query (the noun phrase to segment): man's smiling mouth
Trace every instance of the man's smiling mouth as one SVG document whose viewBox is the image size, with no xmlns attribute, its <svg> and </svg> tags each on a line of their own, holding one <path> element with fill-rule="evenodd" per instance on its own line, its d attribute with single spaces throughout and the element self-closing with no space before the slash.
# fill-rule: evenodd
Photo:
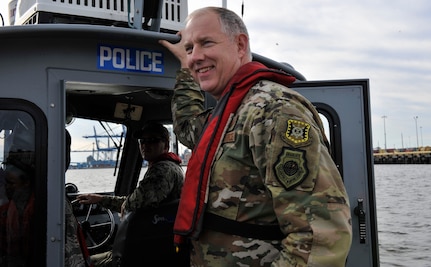
<svg viewBox="0 0 431 267">
<path fill-rule="evenodd" d="M 212 67 L 207 67 L 199 69 L 198 68 L 197 73 L 204 73 L 214 68 Z"/>
</svg>

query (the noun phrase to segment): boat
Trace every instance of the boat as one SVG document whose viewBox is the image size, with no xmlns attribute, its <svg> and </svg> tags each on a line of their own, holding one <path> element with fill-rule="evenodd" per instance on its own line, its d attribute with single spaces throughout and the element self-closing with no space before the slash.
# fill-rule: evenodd
<svg viewBox="0 0 431 267">
<path fill-rule="evenodd" d="M 188 12 L 187 1 L 181 0 L 33 0 L 21 1 L 13 0 L 9 2 L 12 26 L 0 27 L 0 125 L 0 158 L 3 162 L 16 152 L 34 160 L 35 188 L 35 221 L 38 230 L 33 232 L 32 254 L 33 266 L 59 267 L 64 266 L 65 231 L 64 226 L 64 194 L 73 200 L 79 192 L 79 185 L 66 184 L 64 163 L 66 159 L 65 127 L 70 117 L 86 120 L 121 124 L 127 129 L 120 145 L 122 150 L 117 168 L 115 188 L 108 194 L 127 195 L 136 187 L 142 168 L 142 161 L 132 133 L 140 128 L 146 120 L 155 120 L 167 125 L 173 125 L 170 106 L 176 71 L 179 67 L 179 61 L 157 42 L 162 39 L 177 43 L 176 32 L 182 28 L 184 20 Z M 281 59 L 271 59 L 253 52 L 253 59 L 273 68 L 280 69 L 295 76 L 298 80 L 291 86 L 310 100 L 316 107 L 325 122 L 333 158 L 341 173 L 349 195 L 352 215 L 353 243 L 346 263 L 348 267 L 379 266 L 379 257 L 376 200 L 375 196 L 369 79 L 321 80 L 307 80 L 304 75 Z M 114 212 L 98 207 L 84 207 L 78 204 L 74 210 L 78 219 L 88 231 L 88 243 L 91 253 L 112 248 L 120 223 L 119 215 Z M 180 145 L 173 135 L 171 142 L 172 151 L 179 151 Z M 206 95 L 206 107 L 214 106 L 215 100 Z M 145 255 L 140 257 L 156 257 L 161 255 Z M 0 197 L 5 198 L 0 189 Z"/>
</svg>

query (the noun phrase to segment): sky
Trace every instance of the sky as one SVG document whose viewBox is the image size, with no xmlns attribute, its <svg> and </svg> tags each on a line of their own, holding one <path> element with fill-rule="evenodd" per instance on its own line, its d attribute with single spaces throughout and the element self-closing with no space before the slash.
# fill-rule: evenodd
<svg viewBox="0 0 431 267">
<path fill-rule="evenodd" d="M 431 145 L 431 84 L 431 1 L 427 0 L 295 0 L 284 1 L 276 0 L 231 0 L 227 1 L 217 0 L 189 0 L 189 12 L 205 6 L 224 6 L 241 15 L 248 28 L 252 51 L 275 60 L 289 63 L 309 81 L 324 80 L 369 79 L 373 143 L 373 147 L 402 148 Z M 0 11 L 7 23 L 7 0 L 0 0 Z M 240 11 L 244 2 L 244 14 Z"/>
</svg>

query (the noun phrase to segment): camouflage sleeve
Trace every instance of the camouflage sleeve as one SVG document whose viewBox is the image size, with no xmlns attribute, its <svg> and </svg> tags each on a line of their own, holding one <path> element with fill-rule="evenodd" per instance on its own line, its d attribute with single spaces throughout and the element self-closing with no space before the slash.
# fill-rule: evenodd
<svg viewBox="0 0 431 267">
<path fill-rule="evenodd" d="M 125 196 L 109 196 L 107 195 L 102 198 L 102 199 L 99 203 L 99 204 L 108 209 L 113 210 L 111 211 L 121 212 L 121 207 L 126 198 Z"/>
<path fill-rule="evenodd" d="M 201 133 L 209 112 L 204 110 L 204 97 L 198 84 L 196 83 L 188 69 L 180 69 L 177 73 L 177 75 L 172 102 L 173 126 L 174 131 L 179 141 L 188 148 L 193 149 Z"/>
<path fill-rule="evenodd" d="M 73 213 L 73 208 L 71 204 L 67 198 L 65 200 L 65 234 L 66 232 L 65 240 L 64 255 L 65 253 L 64 264 L 65 267 L 85 267 L 85 261 L 83 256 L 78 238 L 78 223 Z"/>
<path fill-rule="evenodd" d="M 140 208 L 149 207 L 156 207 L 169 196 L 172 191 L 176 186 L 177 169 L 169 165 L 173 162 L 165 161 L 159 161 L 150 167 L 145 174 L 144 178 L 140 181 L 138 187 L 127 197 L 125 209 L 129 211 L 134 211 Z"/>
<path fill-rule="evenodd" d="M 321 129 L 320 120 L 316 121 L 310 109 L 305 105 L 306 99 L 293 96 L 287 104 L 270 107 L 268 113 L 272 120 L 255 128 L 252 133 L 254 142 L 263 144 L 267 143 L 266 147 L 260 146 L 255 152 L 255 156 L 263 152 L 265 164 L 265 182 L 273 197 L 273 205 L 282 230 L 286 235 L 283 241 L 283 249 L 278 259 L 271 266 L 325 266 L 329 267 L 344 266 L 351 243 L 351 217 L 348 197 L 341 177 L 323 141 L 324 139 Z M 267 142 L 263 141 L 261 136 L 267 136 Z"/>
</svg>

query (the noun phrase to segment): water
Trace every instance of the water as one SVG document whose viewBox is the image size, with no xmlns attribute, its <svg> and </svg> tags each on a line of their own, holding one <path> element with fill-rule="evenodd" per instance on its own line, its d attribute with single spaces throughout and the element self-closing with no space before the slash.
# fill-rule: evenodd
<svg viewBox="0 0 431 267">
<path fill-rule="evenodd" d="M 430 245 L 431 241 L 431 216 L 430 212 L 431 202 L 431 165 L 375 165 L 376 204 L 377 208 L 380 261 L 380 267 L 431 267 Z M 67 182 L 75 182 L 81 192 L 103 191 L 113 191 L 115 183 L 114 169 L 89 169 L 85 170 L 67 170 Z"/>
<path fill-rule="evenodd" d="M 431 216 L 430 212 L 431 202 L 431 165 L 375 165 L 376 200 L 378 220 L 378 229 L 380 257 L 381 267 L 398 266 L 413 266 L 422 267 L 431 266 L 430 246 L 431 240 Z"/>
<path fill-rule="evenodd" d="M 115 188 L 116 181 L 115 168 L 101 168 L 99 169 L 71 169 L 67 170 L 66 175 L 66 183 L 69 182 L 76 184 L 80 193 L 93 192 L 113 192 Z"/>
</svg>

